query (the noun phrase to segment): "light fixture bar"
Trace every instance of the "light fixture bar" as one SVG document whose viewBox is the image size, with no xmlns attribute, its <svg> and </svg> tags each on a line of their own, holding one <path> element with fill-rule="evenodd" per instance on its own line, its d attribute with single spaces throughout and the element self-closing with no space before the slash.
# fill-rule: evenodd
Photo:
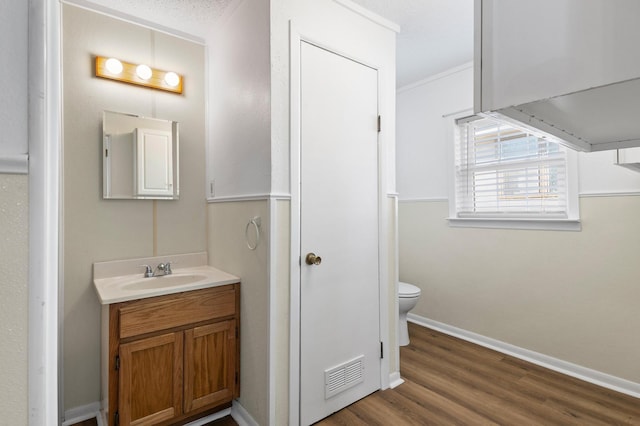
<svg viewBox="0 0 640 426">
<path fill-rule="evenodd" d="M 182 94 L 184 77 L 171 71 L 165 71 L 149 67 L 144 64 L 134 64 L 105 57 L 100 56 L 96 56 L 95 61 L 95 76 L 98 77 L 122 82 L 175 93 Z M 112 67 L 115 61 L 119 62 L 122 66 L 120 72 L 116 72 L 120 67 Z M 110 61 L 110 67 L 107 66 L 107 61 Z M 151 74 L 146 73 L 149 69 Z M 137 68 L 141 71 L 136 72 Z"/>
</svg>

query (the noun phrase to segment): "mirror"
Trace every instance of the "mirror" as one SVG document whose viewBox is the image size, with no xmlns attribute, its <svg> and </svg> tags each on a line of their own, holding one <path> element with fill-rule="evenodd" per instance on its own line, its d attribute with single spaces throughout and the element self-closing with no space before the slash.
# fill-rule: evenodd
<svg viewBox="0 0 640 426">
<path fill-rule="evenodd" d="M 103 112 L 103 199 L 179 199 L 179 172 L 178 167 L 179 159 L 178 122 L 107 111 Z"/>
</svg>

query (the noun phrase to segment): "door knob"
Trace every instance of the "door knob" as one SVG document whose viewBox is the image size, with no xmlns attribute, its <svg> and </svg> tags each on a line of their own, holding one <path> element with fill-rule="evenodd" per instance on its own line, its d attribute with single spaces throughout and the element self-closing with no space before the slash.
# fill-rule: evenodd
<svg viewBox="0 0 640 426">
<path fill-rule="evenodd" d="M 320 265 L 322 260 L 320 256 L 317 256 L 313 253 L 308 253 L 305 258 L 306 264 L 311 265 Z"/>
</svg>

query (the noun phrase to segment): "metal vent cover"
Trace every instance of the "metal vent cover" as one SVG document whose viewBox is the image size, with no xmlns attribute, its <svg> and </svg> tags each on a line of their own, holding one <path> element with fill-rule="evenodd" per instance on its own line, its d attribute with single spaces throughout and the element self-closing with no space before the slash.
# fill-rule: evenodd
<svg viewBox="0 0 640 426">
<path fill-rule="evenodd" d="M 340 365 L 327 370 L 325 370 L 325 399 L 328 399 L 339 393 L 344 391 L 364 381 L 364 354 L 357 357 Z"/>
</svg>

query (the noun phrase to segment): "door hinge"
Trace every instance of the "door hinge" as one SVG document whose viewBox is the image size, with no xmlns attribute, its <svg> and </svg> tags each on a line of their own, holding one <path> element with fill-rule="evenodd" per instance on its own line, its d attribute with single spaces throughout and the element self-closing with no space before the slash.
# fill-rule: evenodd
<svg viewBox="0 0 640 426">
<path fill-rule="evenodd" d="M 117 356 L 115 358 L 115 370 L 119 370 L 120 366 L 120 358 L 121 357 Z"/>
<path fill-rule="evenodd" d="M 378 115 L 377 120 L 377 132 L 381 132 L 381 117 L 382 116 Z"/>
<path fill-rule="evenodd" d="M 382 359 L 384 358 L 383 351 L 383 343 L 381 340 L 380 345 L 380 358 Z"/>
<path fill-rule="evenodd" d="M 108 149 L 105 149 L 105 157 L 108 157 Z"/>
<path fill-rule="evenodd" d="M 235 384 L 238 384 L 238 373 L 236 370 L 235 375 Z"/>
<path fill-rule="evenodd" d="M 119 413 L 117 410 L 114 415 L 114 426 L 118 426 L 119 424 Z"/>
</svg>

